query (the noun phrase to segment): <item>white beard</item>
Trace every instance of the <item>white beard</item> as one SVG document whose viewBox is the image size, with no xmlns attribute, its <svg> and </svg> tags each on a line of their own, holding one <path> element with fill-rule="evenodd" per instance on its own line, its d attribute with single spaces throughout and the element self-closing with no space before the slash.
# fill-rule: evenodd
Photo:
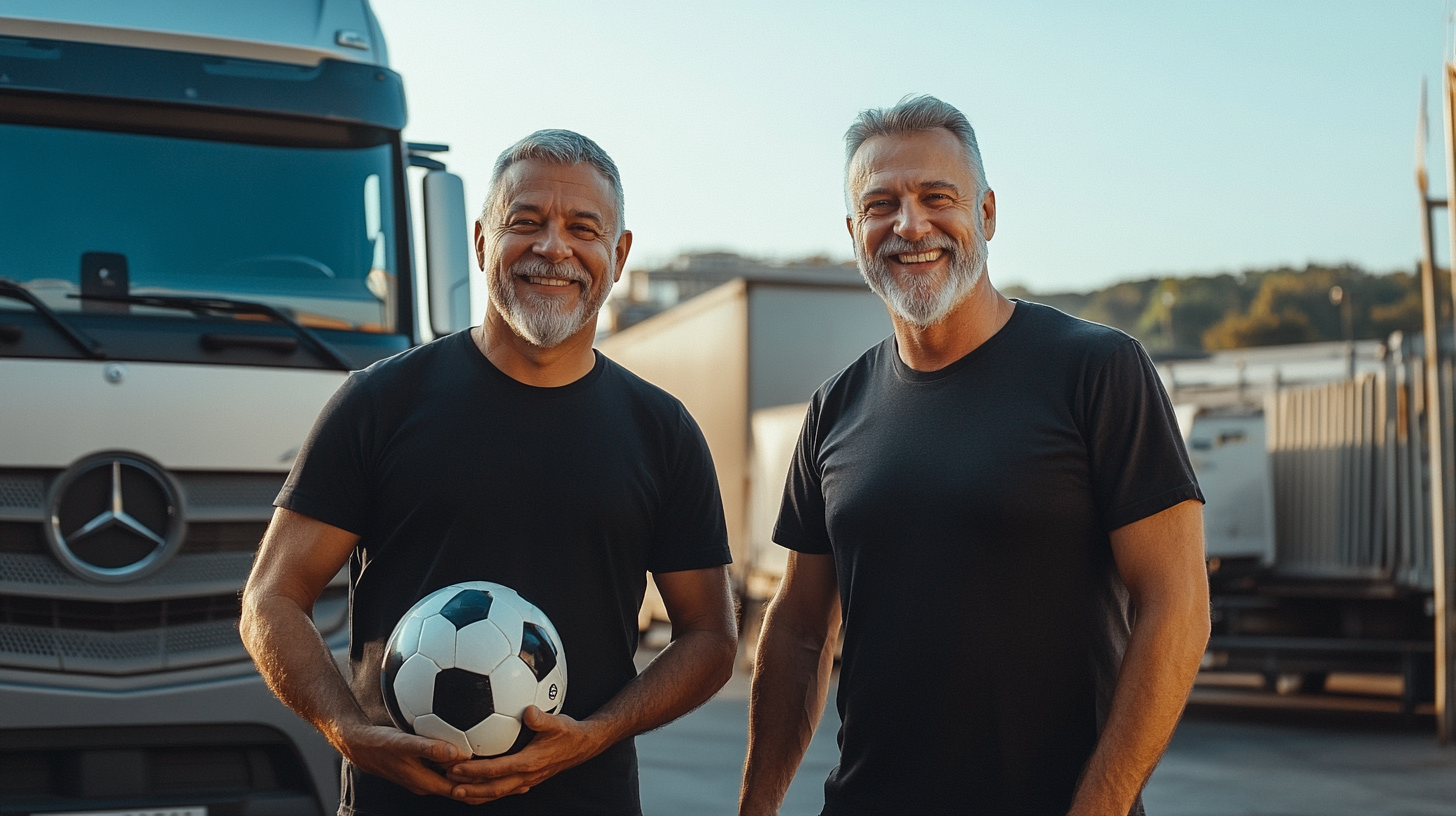
<svg viewBox="0 0 1456 816">
<path fill-rule="evenodd" d="M 490 283 L 490 298 L 505 321 L 517 334 L 536 346 L 551 349 L 574 335 L 597 314 L 612 289 L 613 281 L 610 275 L 604 275 L 600 290 L 593 291 L 590 276 L 572 263 L 552 264 L 538 258 L 529 258 L 518 261 L 509 268 L 492 276 Z M 516 297 L 515 280 L 522 275 L 564 278 L 580 283 L 584 290 L 575 307 L 567 308 L 560 297 L 530 293 L 524 299 Z"/>
<path fill-rule="evenodd" d="M 989 246 L 978 223 L 972 245 L 964 247 L 943 236 L 929 237 L 916 242 L 910 242 L 893 234 L 886 238 L 873 258 L 864 257 L 860 242 L 856 240 L 856 259 L 860 272 L 872 290 L 884 300 L 892 312 L 913 325 L 925 328 L 940 322 L 978 283 L 985 270 Z M 942 249 L 951 254 L 945 276 L 920 275 L 912 277 L 904 287 L 889 267 L 886 259 L 891 255 L 922 252 L 933 249 Z"/>
</svg>

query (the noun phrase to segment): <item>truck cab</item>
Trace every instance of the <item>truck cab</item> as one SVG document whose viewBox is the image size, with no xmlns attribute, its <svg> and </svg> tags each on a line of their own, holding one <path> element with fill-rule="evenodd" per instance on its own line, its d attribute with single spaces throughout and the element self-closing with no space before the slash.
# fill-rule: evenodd
<svg viewBox="0 0 1456 816">
<path fill-rule="evenodd" d="M 468 246 L 462 184 L 437 158 L 445 146 L 406 143 L 403 81 L 389 68 L 383 34 L 366 0 L 272 0 L 245 4 L 7 0 L 0 13 L 0 512 L 0 812 L 333 813 L 338 801 L 338 756 L 319 734 L 275 700 L 255 670 L 238 636 L 239 593 L 285 477 L 317 413 L 349 373 L 469 323 Z M 341 573 L 313 609 L 317 625 L 341 663 L 347 646 L 347 580 Z M 412 241 L 411 183 L 424 203 L 425 254 Z"/>
</svg>

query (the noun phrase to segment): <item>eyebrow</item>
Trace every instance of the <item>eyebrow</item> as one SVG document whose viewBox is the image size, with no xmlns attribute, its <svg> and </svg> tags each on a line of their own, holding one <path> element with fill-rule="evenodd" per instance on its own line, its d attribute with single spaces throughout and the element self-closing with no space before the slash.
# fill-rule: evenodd
<svg viewBox="0 0 1456 816">
<path fill-rule="evenodd" d="M 594 222 L 599 228 L 604 226 L 605 221 L 602 215 L 594 211 L 577 210 L 569 212 L 570 218 L 577 219 L 588 220 Z"/>
<path fill-rule="evenodd" d="M 961 194 L 961 188 L 953 182 L 946 180 L 923 181 L 916 185 L 917 189 L 923 192 L 934 189 L 950 189 L 957 194 Z M 862 193 L 860 197 L 861 202 L 873 197 L 890 194 L 890 189 L 881 187 L 876 187 Z"/>
<path fill-rule="evenodd" d="M 605 220 L 601 214 L 591 210 L 574 210 L 567 213 L 570 219 L 588 220 L 594 222 L 599 228 L 605 226 Z M 533 204 L 515 204 L 510 207 L 506 214 L 508 218 L 524 212 L 534 213 L 539 215 L 544 212 L 541 207 Z"/>
</svg>

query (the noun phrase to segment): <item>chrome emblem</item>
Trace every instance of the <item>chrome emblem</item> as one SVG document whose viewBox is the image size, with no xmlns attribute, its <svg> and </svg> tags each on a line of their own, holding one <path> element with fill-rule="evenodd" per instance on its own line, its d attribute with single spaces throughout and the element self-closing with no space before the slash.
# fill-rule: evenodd
<svg viewBox="0 0 1456 816">
<path fill-rule="evenodd" d="M 60 476 L 52 486 L 48 502 L 49 522 L 45 530 L 52 550 L 61 563 L 76 574 L 93 582 L 120 582 L 138 579 L 159 569 L 180 547 L 184 531 L 179 490 L 162 468 L 142 458 L 127 454 L 103 454 L 81 461 Z"/>
</svg>

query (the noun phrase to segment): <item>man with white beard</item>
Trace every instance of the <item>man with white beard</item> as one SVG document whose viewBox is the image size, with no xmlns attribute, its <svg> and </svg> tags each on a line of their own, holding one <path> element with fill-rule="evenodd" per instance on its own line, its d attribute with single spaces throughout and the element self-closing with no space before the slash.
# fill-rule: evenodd
<svg viewBox="0 0 1456 816">
<path fill-rule="evenodd" d="M 813 396 L 795 453 L 774 538 L 790 550 L 786 575 L 768 610 L 757 656 L 740 813 L 775 814 L 823 710 L 840 623 L 843 652 L 838 693 L 840 763 L 826 780 L 824 814 L 1141 814 L 1140 792 L 1174 730 L 1210 630 L 1199 491 L 1159 377 L 1138 343 L 1123 333 L 998 293 L 986 273 L 987 241 L 995 235 L 997 214 L 973 131 L 961 112 L 931 96 L 861 113 L 846 135 L 846 219 L 861 271 L 889 308 L 895 334 L 829 381 Z"/>
<path fill-rule="evenodd" d="M 623 268 L 633 236 L 623 227 L 623 199 L 617 167 L 595 142 L 569 130 L 535 132 L 500 155 L 474 235 L 477 257 L 489 283 L 490 303 L 482 325 L 405 352 L 352 375 L 323 410 L 289 477 L 245 591 L 241 632 L 260 670 L 281 699 L 322 731 L 345 757 L 342 814 L 524 813 L 640 814 L 634 735 L 661 725 L 701 704 L 728 680 L 736 650 L 736 628 L 727 575 L 728 544 L 715 473 L 702 435 L 680 402 L 593 351 L 597 312 Z M 526 708 L 523 720 L 535 737 L 518 754 L 492 759 L 463 757 L 452 744 L 403 733 L 392 726 L 381 695 L 380 666 L 385 642 L 406 610 L 441 586 L 472 580 L 494 581 L 512 587 L 548 614 L 561 636 L 572 674 L 561 714 Z M 341 675 L 308 615 L 320 591 L 346 562 L 350 573 L 350 671 Z M 646 572 L 651 570 L 673 623 L 673 641 L 639 676 L 632 664 Z"/>
</svg>

